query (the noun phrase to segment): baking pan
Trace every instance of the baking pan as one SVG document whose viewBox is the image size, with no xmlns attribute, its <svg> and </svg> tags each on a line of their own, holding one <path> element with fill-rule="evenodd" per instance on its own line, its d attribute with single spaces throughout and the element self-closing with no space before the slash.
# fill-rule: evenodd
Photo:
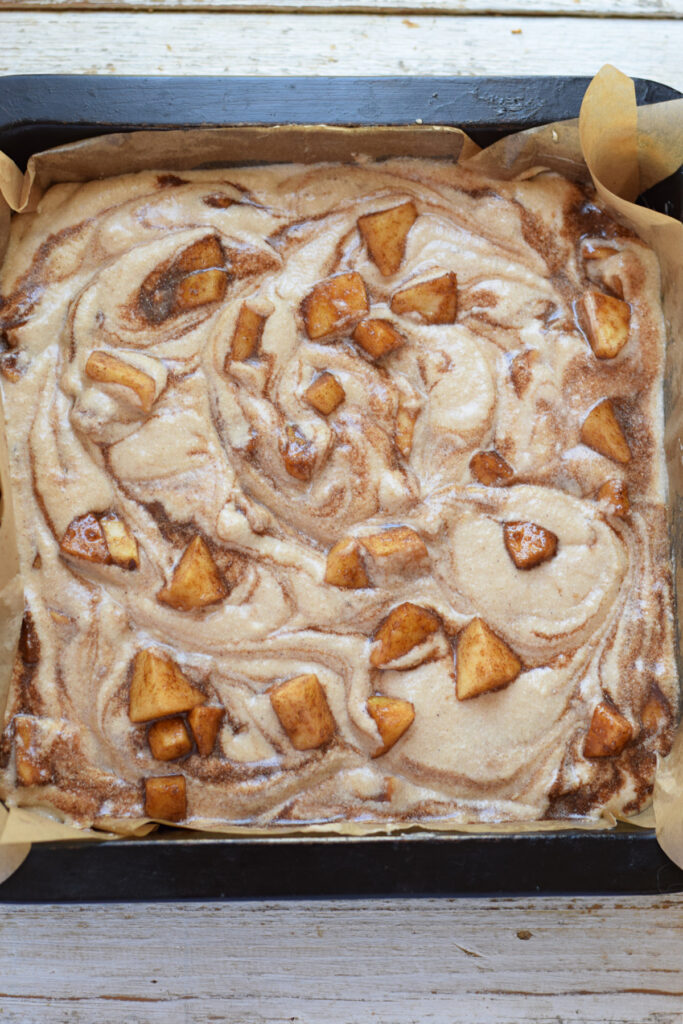
<svg viewBox="0 0 683 1024">
<path fill-rule="evenodd" d="M 559 833 L 487 834 L 434 834 L 418 832 L 364 838 L 304 835 L 275 838 L 217 838 L 165 827 L 145 839 L 37 844 L 17 872 L 0 887 L 0 902 L 103 901 L 330 897 L 669 893 L 683 891 L 683 873 L 664 855 L 651 831 L 620 825 L 616 830 L 592 832 L 569 829 Z M 422 123 L 461 126 L 481 146 L 520 129 L 577 116 L 589 78 L 203 78 L 55 76 L 14 76 L 0 79 L 0 149 L 24 168 L 31 153 L 98 134 L 138 129 L 231 124 L 321 123 L 355 125 Z M 683 205 L 683 169 L 640 198 L 647 205 L 680 218 Z M 635 79 L 638 104 L 676 99 L 682 94 L 657 82 Z"/>
</svg>

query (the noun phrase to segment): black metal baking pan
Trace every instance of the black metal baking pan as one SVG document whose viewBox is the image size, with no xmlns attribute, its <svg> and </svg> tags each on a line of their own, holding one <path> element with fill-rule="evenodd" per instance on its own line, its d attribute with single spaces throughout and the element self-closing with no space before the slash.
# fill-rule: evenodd
<svg viewBox="0 0 683 1024">
<path fill-rule="evenodd" d="M 35 845 L 22 867 L 0 887 L 0 902 L 104 901 L 330 897 L 669 893 L 683 891 L 683 872 L 664 855 L 651 831 L 622 826 L 610 831 L 590 832 L 571 829 L 556 833 L 449 835 L 420 832 L 361 838 L 327 836 L 219 838 L 165 828 L 144 839 Z M 52 76 L 14 76 L 0 79 L 0 149 L 23 167 L 33 152 L 100 134 L 137 129 L 232 124 L 321 123 L 350 125 L 423 123 L 462 126 L 481 146 L 523 128 L 577 116 L 589 79 L 577 77 L 499 78 L 207 78 Z M 646 204 L 680 218 L 683 207 L 683 170 L 641 197 Z M 679 98 L 681 93 L 660 83 L 636 79 L 638 104 Z"/>
</svg>

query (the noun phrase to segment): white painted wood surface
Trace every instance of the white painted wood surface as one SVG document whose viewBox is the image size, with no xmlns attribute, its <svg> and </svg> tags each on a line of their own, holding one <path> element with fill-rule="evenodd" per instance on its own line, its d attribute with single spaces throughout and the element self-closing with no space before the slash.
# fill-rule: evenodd
<svg viewBox="0 0 683 1024">
<path fill-rule="evenodd" d="M 637 1024 L 680 1024 L 683 1019 L 683 898 L 637 897 L 625 900 L 565 899 L 448 900 L 214 905 L 197 904 L 5 909 L 0 930 L 0 1020 L 5 1024 L 159 1024 L 226 1022 L 230 1024 L 339 1024 L 369 1022 L 376 1024 L 525 1024 L 529 1022 Z"/>
<path fill-rule="evenodd" d="M 669 898 L 319 902 L 28 907 L 3 907 L 0 912 L 0 1024 L 173 1024 L 177 1022 L 243 1024 L 343 1024 L 360 1021 L 378 1024 L 510 1024 L 572 1021 L 585 1024 L 683 1024 L 683 895 Z M 330 0 L 314 6 L 356 9 L 354 14 L 314 14 L 284 15 L 289 1 L 258 4 L 279 13 L 233 13 L 255 5 L 237 0 L 167 0 L 158 13 L 133 13 L 132 8 L 151 6 L 142 0 L 109 0 L 118 11 L 98 12 L 99 0 L 36 0 L 30 5 L 0 0 L 0 75 L 34 72 L 192 74 L 591 74 L 607 60 L 628 72 L 683 88 L 683 0 L 436 0 L 374 0 L 373 9 L 399 12 L 380 17 L 361 14 L 369 0 Z"/>
<path fill-rule="evenodd" d="M 683 20 L 602 19 L 553 17 L 492 17 L 365 15 L 354 14 L 312 15 L 201 13 L 62 12 L 0 11 L 0 75 L 40 71 L 119 74 L 294 75 L 432 75 L 593 74 L 607 61 L 633 76 L 653 79 L 683 90 Z"/>
</svg>

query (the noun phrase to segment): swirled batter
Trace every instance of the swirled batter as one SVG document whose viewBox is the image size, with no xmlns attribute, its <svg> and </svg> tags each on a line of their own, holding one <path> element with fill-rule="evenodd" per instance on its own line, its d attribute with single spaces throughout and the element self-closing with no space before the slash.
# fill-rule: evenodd
<svg viewBox="0 0 683 1024">
<path fill-rule="evenodd" d="M 663 328 L 656 257 L 629 229 L 610 220 L 587 190 L 543 170 L 504 184 L 440 162 L 393 160 L 374 164 L 261 167 L 170 175 L 149 173 L 50 188 L 35 213 L 16 216 L 0 280 L 3 394 L 26 611 L 0 750 L 0 791 L 8 804 L 52 806 L 77 824 L 105 824 L 145 815 L 203 826 L 521 821 L 636 812 L 651 793 L 656 754 L 670 748 L 676 701 L 662 443 Z"/>
</svg>

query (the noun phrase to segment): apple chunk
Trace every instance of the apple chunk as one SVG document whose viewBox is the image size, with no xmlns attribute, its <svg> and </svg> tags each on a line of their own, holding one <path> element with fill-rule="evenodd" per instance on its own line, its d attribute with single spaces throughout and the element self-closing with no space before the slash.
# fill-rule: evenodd
<svg viewBox="0 0 683 1024">
<path fill-rule="evenodd" d="M 514 480 L 514 472 L 511 466 L 495 451 L 482 451 L 475 453 L 470 460 L 469 468 L 476 480 L 486 486 L 508 486 Z"/>
<path fill-rule="evenodd" d="M 349 589 L 357 589 L 369 587 L 370 583 L 363 563 L 360 546 L 355 538 L 343 538 L 332 547 L 328 553 L 324 579 L 326 583 L 339 587 Z"/>
<path fill-rule="evenodd" d="M 203 693 L 190 684 L 176 664 L 171 659 L 155 654 L 150 648 L 138 652 L 133 662 L 133 672 L 129 700 L 129 717 L 132 723 L 148 722 L 154 719 L 184 712 L 204 702 L 206 698 Z"/>
<path fill-rule="evenodd" d="M 576 309 L 580 325 L 586 335 L 596 357 L 600 359 L 614 359 L 629 340 L 630 320 L 630 305 L 620 299 L 591 288 L 584 293 L 577 303 Z"/>
<path fill-rule="evenodd" d="M 74 518 L 67 528 L 60 543 L 60 549 L 62 553 L 93 563 L 106 565 L 111 564 L 112 559 L 99 518 L 93 512 Z"/>
<path fill-rule="evenodd" d="M 338 275 L 318 283 L 302 301 L 301 309 L 307 334 L 311 340 L 316 340 L 337 334 L 353 326 L 368 313 L 369 309 L 366 287 L 362 278 L 356 271 Z"/>
<path fill-rule="evenodd" d="M 315 461 L 315 448 L 295 424 L 287 424 L 279 442 L 279 448 L 287 473 L 294 478 L 304 482 L 309 481 L 312 475 Z"/>
<path fill-rule="evenodd" d="M 188 719 L 200 756 L 209 756 L 213 750 L 220 726 L 225 713 L 223 708 L 211 706 L 197 706 L 188 713 Z"/>
<path fill-rule="evenodd" d="M 152 777 L 144 780 L 145 790 L 144 810 L 147 817 L 158 820 L 167 821 L 180 821 L 186 817 L 187 811 L 186 780 L 183 775 L 169 775 L 160 777 Z"/>
<path fill-rule="evenodd" d="M 375 722 L 383 742 L 382 747 L 375 752 L 373 756 L 375 758 L 385 754 L 409 728 L 415 717 L 414 705 L 410 702 L 402 699 L 378 696 L 373 696 L 367 700 L 367 711 Z"/>
<path fill-rule="evenodd" d="M 410 409 L 404 406 L 399 406 L 396 416 L 394 438 L 396 446 L 403 457 L 407 459 L 410 455 L 412 450 L 414 429 L 419 411 Z"/>
<path fill-rule="evenodd" d="M 426 324 L 451 324 L 455 322 L 457 311 L 457 279 L 455 273 L 450 272 L 440 276 L 408 287 L 396 293 L 391 300 L 391 310 L 398 315 L 416 313 Z"/>
<path fill-rule="evenodd" d="M 270 702 L 293 747 L 298 750 L 305 750 L 317 748 L 330 741 L 334 734 L 336 726 L 323 688 L 315 674 L 309 674 L 296 677 L 277 685 L 270 690 Z"/>
<path fill-rule="evenodd" d="M 139 549 L 137 541 L 123 521 L 112 511 L 101 516 L 100 523 L 109 553 L 114 563 L 120 567 L 129 570 L 139 568 Z"/>
<path fill-rule="evenodd" d="M 631 457 L 630 448 L 617 418 L 610 400 L 604 399 L 592 408 L 586 417 L 581 428 L 581 438 L 582 442 L 604 456 L 620 463 L 625 464 L 629 462 Z"/>
<path fill-rule="evenodd" d="M 222 301 L 225 296 L 227 285 L 227 276 L 224 270 L 214 268 L 191 274 L 179 281 L 175 288 L 175 304 L 176 310 L 183 312 L 211 303 Z"/>
<path fill-rule="evenodd" d="M 227 370 L 231 359 L 235 361 L 244 361 L 254 356 L 261 342 L 264 328 L 267 317 L 254 311 L 244 303 L 240 308 L 232 338 L 230 351 L 225 361 Z"/>
<path fill-rule="evenodd" d="M 531 569 L 554 557 L 557 550 L 558 538 L 553 532 L 533 522 L 513 521 L 504 524 L 503 530 L 505 546 L 513 562 L 518 569 Z"/>
<path fill-rule="evenodd" d="M 309 404 L 321 414 L 326 416 L 332 413 L 345 399 L 345 390 L 334 375 L 326 371 L 317 377 L 305 391 L 305 397 Z"/>
<path fill-rule="evenodd" d="M 220 576 L 207 544 L 199 534 L 191 541 L 174 570 L 171 582 L 157 594 L 157 600 L 172 607 L 177 610 L 186 611 L 211 605 L 220 601 L 227 595 L 228 590 Z"/>
<path fill-rule="evenodd" d="M 174 717 L 155 722 L 148 730 L 148 741 L 151 752 L 155 759 L 165 761 L 176 759 L 189 753 L 192 747 L 192 743 L 186 726 L 182 717 Z"/>
<path fill-rule="evenodd" d="M 400 571 L 412 568 L 417 568 L 426 563 L 428 559 L 428 553 L 425 543 L 415 530 L 406 526 L 397 526 L 384 529 L 377 533 L 359 538 L 360 542 L 377 566 L 389 566 Z"/>
<path fill-rule="evenodd" d="M 503 640 L 480 618 L 474 618 L 461 633 L 458 639 L 456 663 L 456 695 L 459 700 L 475 698 L 481 694 L 501 689 L 516 679 L 521 671 L 522 665 L 518 658 Z"/>
<path fill-rule="evenodd" d="M 620 754 L 633 735 L 632 725 L 610 704 L 603 701 L 598 704 L 594 711 L 589 729 L 585 739 L 583 751 L 585 757 L 590 758 L 612 757 Z"/>
<path fill-rule="evenodd" d="M 599 488 L 597 496 L 598 500 L 606 502 L 612 515 L 622 518 L 626 518 L 630 510 L 630 504 L 628 488 L 625 482 L 618 479 L 612 479 L 607 481 Z"/>
<path fill-rule="evenodd" d="M 353 332 L 352 339 L 372 358 L 377 359 L 405 345 L 405 339 L 388 320 L 371 318 L 361 321 Z"/>
<path fill-rule="evenodd" d="M 403 656 L 415 647 L 421 644 L 438 630 L 440 623 L 437 616 L 434 612 L 406 601 L 393 609 L 379 627 L 375 635 L 375 643 L 370 655 L 370 662 L 373 667 L 381 667 Z"/>
<path fill-rule="evenodd" d="M 99 383 L 115 384 L 127 388 L 136 395 L 142 409 L 146 412 L 150 411 L 155 400 L 156 394 L 156 382 L 151 376 L 124 360 L 103 351 L 94 351 L 89 357 L 85 366 L 85 373 L 90 379 Z"/>
<path fill-rule="evenodd" d="M 366 245 L 370 257 L 377 266 L 383 276 L 390 276 L 397 272 L 404 257 L 408 232 L 417 218 L 417 211 L 412 200 L 392 208 L 361 216 L 356 223 Z"/>
</svg>

